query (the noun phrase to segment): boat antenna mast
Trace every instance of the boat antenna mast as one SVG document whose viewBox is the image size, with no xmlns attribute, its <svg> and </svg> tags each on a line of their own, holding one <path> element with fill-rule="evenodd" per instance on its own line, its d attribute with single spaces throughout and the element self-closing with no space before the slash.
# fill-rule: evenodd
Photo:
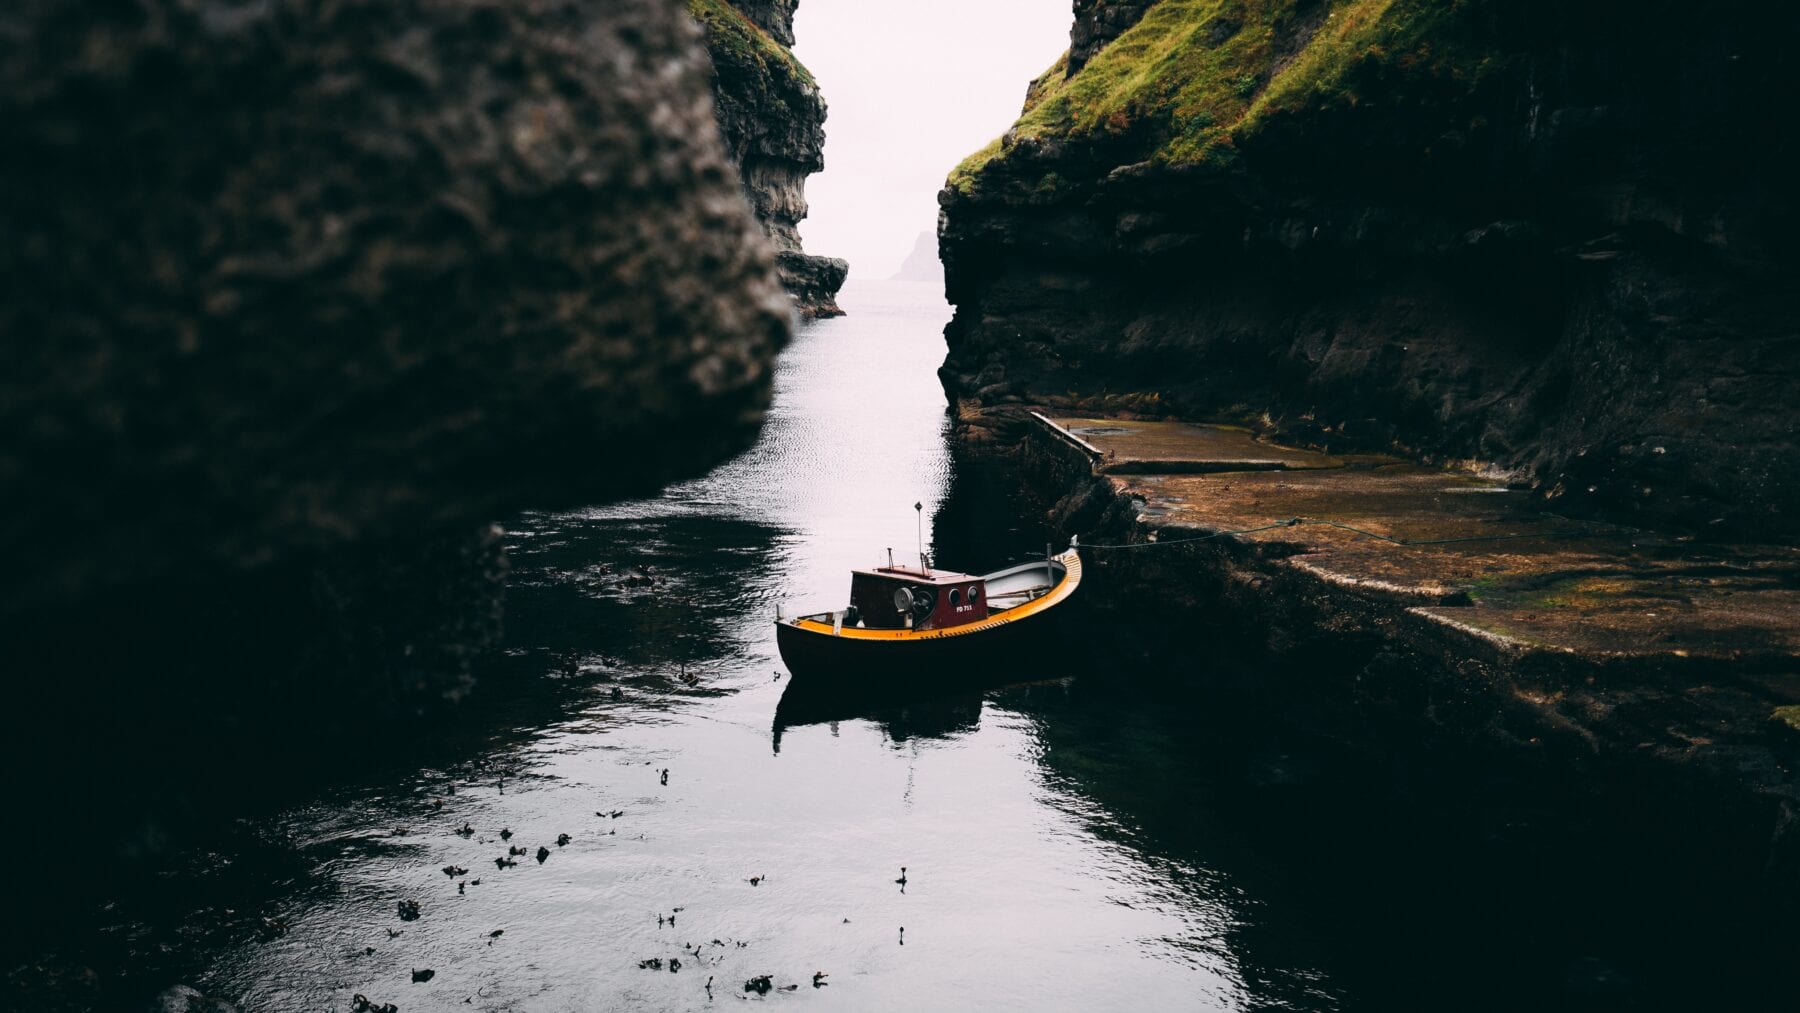
<svg viewBox="0 0 1800 1013">
<path fill-rule="evenodd" d="M 928 572 L 929 568 L 923 548 L 922 531 L 922 502 L 915 502 L 916 523 L 920 569 L 924 572 Z"/>
</svg>

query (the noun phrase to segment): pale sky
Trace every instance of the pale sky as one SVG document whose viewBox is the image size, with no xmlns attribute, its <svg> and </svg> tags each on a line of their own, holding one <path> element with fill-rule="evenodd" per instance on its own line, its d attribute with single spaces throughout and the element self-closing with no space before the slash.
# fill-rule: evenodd
<svg viewBox="0 0 1800 1013">
<path fill-rule="evenodd" d="M 1017 118 L 1028 82 L 1049 67 L 1068 46 L 1071 0 L 913 0 L 897 4 L 874 4 L 866 0 L 801 0 L 796 14 L 796 55 L 814 74 L 828 103 L 826 168 L 806 183 L 811 216 L 799 226 L 807 252 L 850 260 L 852 279 L 879 279 L 894 274 L 921 232 L 935 230 L 938 192 L 951 167 L 1005 131 Z"/>
</svg>

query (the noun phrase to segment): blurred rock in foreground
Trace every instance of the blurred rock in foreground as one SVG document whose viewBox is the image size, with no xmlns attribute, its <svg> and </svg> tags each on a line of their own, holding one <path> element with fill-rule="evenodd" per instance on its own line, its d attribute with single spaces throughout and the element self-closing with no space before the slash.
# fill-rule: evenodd
<svg viewBox="0 0 1800 1013">
<path fill-rule="evenodd" d="M 216 695 L 284 686 L 290 702 L 326 700 L 340 714 L 365 701 L 410 706 L 466 685 L 469 662 L 497 633 L 503 556 L 492 522 L 519 508 L 565 506 L 633 495 L 700 471 L 747 445 L 768 397 L 768 366 L 792 327 L 772 253 L 725 158 L 712 111 L 701 33 L 674 0 L 457 2 L 450 0 L 127 0 L 110 3 L 22 0 L 0 11 L 0 309 L 0 477 L 9 493 L 0 518 L 0 622 L 23 651 L 25 694 L 12 713 L 29 721 L 69 698 L 227 706 Z"/>
</svg>

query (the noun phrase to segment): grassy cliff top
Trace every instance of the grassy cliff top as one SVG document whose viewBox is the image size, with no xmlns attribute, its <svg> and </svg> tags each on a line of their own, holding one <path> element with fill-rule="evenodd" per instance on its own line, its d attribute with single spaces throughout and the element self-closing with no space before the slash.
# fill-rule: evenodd
<svg viewBox="0 0 1800 1013">
<path fill-rule="evenodd" d="M 792 52 L 725 0 L 686 0 L 689 11 L 707 30 L 708 44 L 718 61 L 720 54 L 727 55 L 736 63 L 757 67 L 769 76 L 791 76 L 816 89 L 816 82 L 808 70 L 793 56 Z"/>
<path fill-rule="evenodd" d="M 1481 0 L 1163 0 L 1147 11 L 1141 21 L 1099 52 L 1074 76 L 1065 79 L 1066 55 L 1032 86 L 1024 112 L 1011 133 L 1018 138 L 1102 139 L 1109 136 L 1143 138 L 1143 158 L 1167 164 L 1233 164 L 1239 145 L 1279 115 L 1357 106 L 1372 92 L 1387 94 L 1411 81 L 1433 81 L 1467 89 L 1492 65 L 1494 58 L 1471 38 L 1469 14 Z M 998 140 L 968 158 L 951 173 L 950 185 L 965 192 L 988 163 L 1006 153 Z"/>
</svg>

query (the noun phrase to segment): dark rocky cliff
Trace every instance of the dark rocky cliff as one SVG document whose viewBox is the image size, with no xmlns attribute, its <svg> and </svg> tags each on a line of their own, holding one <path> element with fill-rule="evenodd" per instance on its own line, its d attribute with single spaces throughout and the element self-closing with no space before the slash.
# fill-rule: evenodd
<svg viewBox="0 0 1800 1013">
<path fill-rule="evenodd" d="M 1705 531 L 1795 537 L 1800 445 L 1800 296 L 1793 245 L 1796 77 L 1785 64 L 1785 42 L 1800 35 L 1800 15 L 1759 5 L 1585 4 L 1331 0 L 1164 0 L 1146 5 L 1081 0 L 1070 54 L 1032 85 L 1021 121 L 954 172 L 942 196 L 941 246 L 955 313 L 942 377 L 970 437 L 991 433 L 1009 403 L 1032 401 L 1248 421 L 1321 446 L 1395 448 L 1428 458 L 1472 460 L 1513 474 L 1560 510 L 1670 521 Z"/>
<path fill-rule="evenodd" d="M 770 251 L 745 204 L 713 124 L 701 34 L 672 0 L 521 0 L 494 6 L 436 0 L 23 2 L 0 12 L 0 326 L 7 366 L 0 374 L 0 473 L 8 494 L 0 519 L 0 611 L 19 688 L 7 711 L 52 742 L 42 723 L 54 714 L 80 727 L 64 747 L 105 736 L 91 709 L 108 702 L 130 723 L 192 704 L 219 725 L 255 709 L 243 699 L 276 688 L 284 714 L 311 703 L 342 717 L 368 703 L 411 706 L 457 689 L 497 628 L 503 562 L 493 522 L 518 508 L 572 505 L 638 493 L 712 465 L 752 438 L 768 395 L 769 365 L 792 325 Z"/>
<path fill-rule="evenodd" d="M 850 269 L 844 260 L 806 254 L 796 227 L 808 212 L 804 191 L 806 177 L 823 169 L 825 102 L 813 78 L 788 50 L 794 43 L 792 19 L 799 0 L 689 0 L 689 9 L 705 28 L 715 71 L 713 85 L 719 125 L 750 200 L 775 247 L 783 281 L 803 318 L 841 316 L 835 297 Z"/>
</svg>

